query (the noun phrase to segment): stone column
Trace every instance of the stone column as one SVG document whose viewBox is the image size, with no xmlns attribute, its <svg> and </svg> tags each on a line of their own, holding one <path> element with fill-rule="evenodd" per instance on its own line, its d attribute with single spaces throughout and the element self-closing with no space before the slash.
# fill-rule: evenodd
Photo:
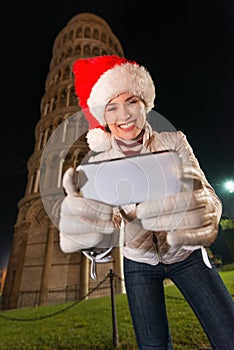
<svg viewBox="0 0 234 350">
<path fill-rule="evenodd" d="M 41 285 L 40 290 L 39 301 L 39 305 L 47 305 L 48 303 L 49 282 L 50 278 L 51 267 L 54 251 L 54 239 L 55 235 L 57 232 L 57 228 L 51 223 L 49 226 L 46 245 L 44 259 L 44 264 L 42 274 Z"/>
<path fill-rule="evenodd" d="M 89 292 L 89 261 L 84 254 L 81 253 L 80 272 L 80 282 L 79 295 L 79 299 L 83 299 L 85 295 Z M 87 299 L 87 297 L 84 298 Z"/>
<path fill-rule="evenodd" d="M 10 258 L 9 265 L 7 273 L 5 287 L 4 285 L 3 299 L 6 304 L 6 309 L 17 308 L 20 298 L 20 289 L 23 271 L 24 267 L 24 263 L 26 250 L 27 245 L 28 233 L 31 223 L 25 221 L 20 225 L 15 225 L 14 242 L 13 247 Z"/>
</svg>

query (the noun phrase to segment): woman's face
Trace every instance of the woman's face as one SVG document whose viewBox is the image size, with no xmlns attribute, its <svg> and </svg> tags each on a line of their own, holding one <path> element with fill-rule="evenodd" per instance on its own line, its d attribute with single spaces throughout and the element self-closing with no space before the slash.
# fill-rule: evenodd
<svg viewBox="0 0 234 350">
<path fill-rule="evenodd" d="M 105 112 L 105 119 L 108 126 L 112 134 L 117 137 L 127 140 L 132 140 L 136 138 L 141 132 L 144 127 L 146 119 L 146 115 L 145 106 L 144 102 L 138 97 L 128 93 L 123 93 L 114 98 L 106 105 Z"/>
</svg>

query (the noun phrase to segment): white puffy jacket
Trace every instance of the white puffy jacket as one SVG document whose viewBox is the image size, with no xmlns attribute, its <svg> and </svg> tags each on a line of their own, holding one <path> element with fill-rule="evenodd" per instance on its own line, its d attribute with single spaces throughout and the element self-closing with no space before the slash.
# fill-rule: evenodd
<svg viewBox="0 0 234 350">
<path fill-rule="evenodd" d="M 154 232 L 143 229 L 138 220 L 127 222 L 124 218 L 125 224 L 123 245 L 122 249 L 123 255 L 132 260 L 155 265 L 161 262 L 168 264 L 180 261 L 185 259 L 196 249 L 202 249 L 203 257 L 206 264 L 211 267 L 207 257 L 206 249 L 200 246 L 184 246 L 170 247 L 166 241 L 166 232 Z M 160 132 L 153 131 L 149 123 L 146 123 L 146 128 L 143 140 L 142 153 L 169 150 L 168 149 L 177 151 L 181 157 L 183 166 L 193 166 L 199 172 L 201 180 L 210 193 L 216 214 L 217 226 L 220 219 L 222 211 L 222 205 L 220 200 L 215 193 L 202 171 L 190 145 L 187 140 L 185 134 L 180 131 L 166 132 Z M 95 149 L 96 153 L 88 159 L 89 162 L 98 161 L 102 161 L 116 158 L 125 157 L 123 153 L 112 135 L 106 143 L 100 147 Z M 124 209 L 125 214 L 124 217 L 134 215 L 135 205 L 130 205 Z"/>
</svg>

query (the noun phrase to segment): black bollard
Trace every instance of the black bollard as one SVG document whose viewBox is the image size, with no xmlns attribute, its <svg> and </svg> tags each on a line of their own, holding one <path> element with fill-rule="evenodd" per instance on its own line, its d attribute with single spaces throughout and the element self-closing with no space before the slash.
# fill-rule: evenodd
<svg viewBox="0 0 234 350">
<path fill-rule="evenodd" d="M 113 334 L 113 346 L 116 347 L 118 346 L 118 335 L 117 326 L 116 309 L 114 293 L 114 286 L 113 284 L 114 274 L 111 268 L 109 273 L 110 279 L 111 297 L 112 316 L 112 320 Z"/>
</svg>

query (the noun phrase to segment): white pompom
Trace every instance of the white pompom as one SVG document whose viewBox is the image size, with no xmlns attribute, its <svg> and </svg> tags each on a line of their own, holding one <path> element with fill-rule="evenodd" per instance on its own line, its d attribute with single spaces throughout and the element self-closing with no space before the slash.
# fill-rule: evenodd
<svg viewBox="0 0 234 350">
<path fill-rule="evenodd" d="M 110 136 L 111 134 L 107 132 L 100 128 L 93 128 L 95 129 L 91 129 L 87 134 L 86 138 L 90 149 L 96 151 L 96 152 L 100 151 L 104 151 L 109 149 L 110 147 Z"/>
</svg>

